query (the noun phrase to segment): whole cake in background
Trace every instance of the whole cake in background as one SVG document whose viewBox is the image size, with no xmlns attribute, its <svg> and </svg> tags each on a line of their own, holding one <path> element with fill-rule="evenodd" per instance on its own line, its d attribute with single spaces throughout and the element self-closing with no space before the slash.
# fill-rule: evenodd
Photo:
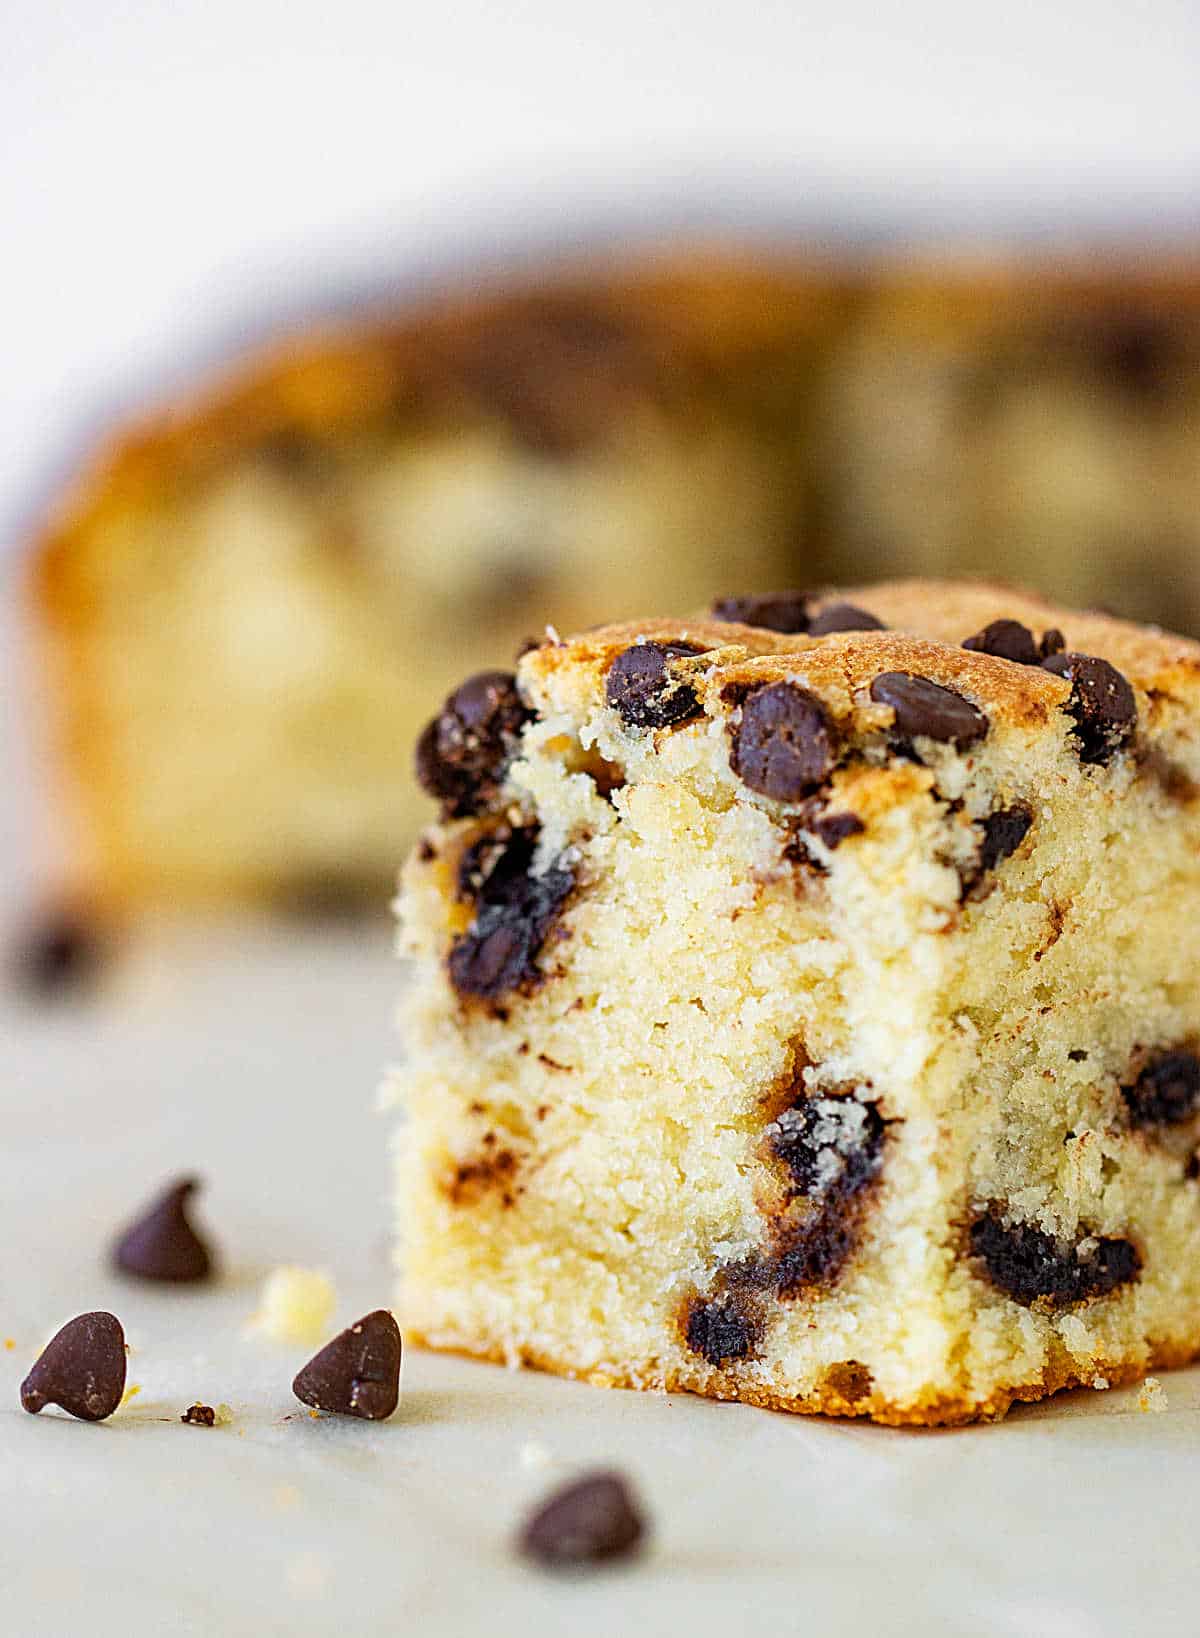
<svg viewBox="0 0 1200 1638">
<path fill-rule="evenodd" d="M 652 607 L 686 611 L 733 585 L 845 582 L 887 572 L 1013 572 L 1045 589 L 1200 631 L 1200 275 L 1193 271 L 860 271 L 792 259 L 682 255 L 609 270 L 563 272 L 294 337 L 118 439 L 64 494 L 33 555 L 73 831 L 69 850 L 74 888 L 106 909 L 243 896 L 299 903 L 383 898 L 419 812 L 409 753 L 416 730 L 465 670 L 510 666 L 519 647 L 551 625 L 574 630 Z"/>
<path fill-rule="evenodd" d="M 995 586 L 904 581 L 806 598 L 724 598 L 708 617 L 618 624 L 527 652 L 510 682 L 505 732 L 465 753 L 440 719 L 423 743 L 422 777 L 443 808 L 408 860 L 400 903 L 404 949 L 415 965 L 402 1002 L 406 1061 L 394 1088 L 406 1112 L 397 1175 L 403 1322 L 408 1340 L 618 1385 L 688 1390 L 778 1408 L 928 1425 L 988 1418 L 1069 1385 L 1109 1386 L 1200 1354 L 1200 645 Z"/>
</svg>

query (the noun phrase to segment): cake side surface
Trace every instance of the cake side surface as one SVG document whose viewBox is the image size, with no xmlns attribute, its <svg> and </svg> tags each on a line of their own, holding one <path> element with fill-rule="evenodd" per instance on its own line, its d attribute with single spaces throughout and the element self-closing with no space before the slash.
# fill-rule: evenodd
<svg viewBox="0 0 1200 1638">
<path fill-rule="evenodd" d="M 1097 617 L 1077 617 L 1000 589 L 896 585 L 852 594 L 881 620 L 923 610 L 929 637 L 878 629 L 810 636 L 703 618 L 608 629 L 526 655 L 518 675 L 530 717 L 498 801 L 431 831 L 407 868 L 401 910 L 418 977 L 408 1004 L 400 1183 L 407 1324 L 430 1344 L 545 1365 L 591 1378 L 906 1422 L 965 1421 L 1076 1382 L 1113 1382 L 1190 1357 L 1200 1344 L 1200 1192 L 1192 1174 L 1200 1010 L 1187 976 L 1200 950 L 1181 908 L 1198 892 L 1196 646 Z M 1129 698 L 1054 642 L 1042 665 L 957 646 L 998 620 L 1026 618 L 1128 666 Z"/>
</svg>

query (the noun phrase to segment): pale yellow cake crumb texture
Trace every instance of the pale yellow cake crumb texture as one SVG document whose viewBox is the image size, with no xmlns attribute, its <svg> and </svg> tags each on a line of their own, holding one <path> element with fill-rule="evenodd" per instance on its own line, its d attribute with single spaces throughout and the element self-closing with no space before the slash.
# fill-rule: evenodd
<svg viewBox="0 0 1200 1638">
<path fill-rule="evenodd" d="M 923 1424 L 990 1418 L 1068 1385 L 1129 1382 L 1200 1352 L 1200 1183 L 1195 1178 L 1196 1116 L 1138 1126 L 1122 1093 L 1160 1053 L 1193 1051 L 1200 1026 L 1200 646 L 1103 617 L 1056 608 L 1002 587 L 907 583 L 841 592 L 890 628 L 807 639 L 703 619 L 641 622 L 542 647 L 522 659 L 518 683 L 533 715 L 495 811 L 432 826 L 403 871 L 401 947 L 415 969 L 404 999 L 398 1182 L 405 1340 L 615 1385 L 691 1391 L 778 1408 Z M 537 827 L 531 875 L 569 869 L 574 886 L 521 985 L 486 1001 L 455 992 L 446 958 L 477 915 L 458 877 L 465 850 L 509 825 Z M 749 790 L 730 761 L 739 710 L 754 689 L 783 681 L 818 700 L 844 753 L 817 796 L 821 814 L 854 814 L 860 827 L 831 846 L 816 827 L 811 796 L 791 803 Z M 1041 668 L 962 649 L 962 641 L 1000 617 L 1063 632 L 1068 649 L 1108 659 L 1133 685 L 1138 716 L 1132 740 L 1104 762 L 1082 761 L 1067 680 Z M 674 727 L 631 727 L 606 703 L 605 678 L 617 654 L 644 640 L 687 642 L 703 652 L 673 662 L 696 694 L 697 711 Z M 955 690 L 987 716 L 987 736 L 962 749 L 918 735 L 898 744 L 892 711 L 870 697 L 874 677 L 903 670 Z M 878 1170 L 832 1215 L 820 1191 L 876 1121 Z M 1018 807 L 1031 821 L 1019 844 L 973 882 L 987 820 Z M 790 1184 L 779 1144 L 812 1116 L 812 1176 Z M 785 1285 L 783 1251 L 825 1232 L 824 1269 Z M 1019 1290 L 1047 1246 L 1078 1285 Z M 975 1238 L 990 1226 L 1009 1262 L 996 1273 Z M 1126 1261 L 1108 1284 L 1096 1274 L 1111 1254 Z"/>
<path fill-rule="evenodd" d="M 1145 1379 L 1139 1392 L 1137 1402 L 1139 1411 L 1145 1414 L 1163 1414 L 1170 1408 L 1167 1392 L 1157 1378 L 1150 1376 Z"/>
<path fill-rule="evenodd" d="M 335 1308 L 336 1294 L 333 1282 L 326 1273 L 295 1266 L 281 1266 L 270 1273 L 263 1285 L 259 1305 L 250 1322 L 254 1331 L 279 1342 L 314 1343 L 321 1341 L 327 1332 Z"/>
</svg>

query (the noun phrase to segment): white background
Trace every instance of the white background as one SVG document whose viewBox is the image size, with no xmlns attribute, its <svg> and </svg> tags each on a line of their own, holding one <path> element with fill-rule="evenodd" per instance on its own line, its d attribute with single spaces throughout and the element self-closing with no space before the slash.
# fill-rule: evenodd
<svg viewBox="0 0 1200 1638">
<path fill-rule="evenodd" d="M 701 0 L 444 0 L 415 7 L 402 0 L 0 0 L 0 541 L 11 538 L 64 463 L 113 408 L 286 313 L 368 284 L 441 275 L 470 266 L 477 251 L 589 237 L 609 226 L 653 233 L 679 222 L 873 236 L 896 226 L 922 237 L 947 225 L 979 234 L 1113 224 L 1132 232 L 1180 232 L 1200 220 L 1200 9 L 1195 0 L 1009 0 L 1001 6 L 951 0 L 706 3 Z"/>
</svg>

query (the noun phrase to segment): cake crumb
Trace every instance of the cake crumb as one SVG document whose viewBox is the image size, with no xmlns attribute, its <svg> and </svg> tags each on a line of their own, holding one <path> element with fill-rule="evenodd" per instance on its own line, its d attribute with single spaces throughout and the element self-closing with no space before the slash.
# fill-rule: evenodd
<svg viewBox="0 0 1200 1638">
<path fill-rule="evenodd" d="M 4 1346 L 7 1351 L 12 1351 L 16 1347 L 15 1339 L 11 1337 L 6 1337 L 4 1340 Z"/>
<path fill-rule="evenodd" d="M 234 1419 L 234 1413 L 232 1407 L 226 1403 L 220 1402 L 215 1408 L 215 1425 L 220 1426 L 230 1425 Z"/>
<path fill-rule="evenodd" d="M 1163 1414 L 1168 1408 L 1168 1400 L 1166 1391 L 1157 1378 L 1152 1376 L 1146 1378 L 1141 1387 L 1137 1400 L 1138 1410 L 1144 1414 Z"/>
<path fill-rule="evenodd" d="M 126 1405 L 141 1393 L 143 1387 L 138 1383 L 131 1383 L 126 1388 L 122 1396 L 120 1403 L 122 1407 Z"/>
<path fill-rule="evenodd" d="M 319 1341 L 326 1334 L 335 1306 L 334 1282 L 324 1273 L 295 1266 L 281 1266 L 270 1273 L 264 1284 L 258 1308 L 250 1322 L 251 1328 L 279 1342 L 312 1343 Z"/>
<path fill-rule="evenodd" d="M 282 1510 L 289 1510 L 298 1505 L 302 1499 L 301 1491 L 295 1486 L 287 1483 L 282 1483 L 275 1486 L 272 1493 L 273 1500 L 276 1507 Z"/>
</svg>

